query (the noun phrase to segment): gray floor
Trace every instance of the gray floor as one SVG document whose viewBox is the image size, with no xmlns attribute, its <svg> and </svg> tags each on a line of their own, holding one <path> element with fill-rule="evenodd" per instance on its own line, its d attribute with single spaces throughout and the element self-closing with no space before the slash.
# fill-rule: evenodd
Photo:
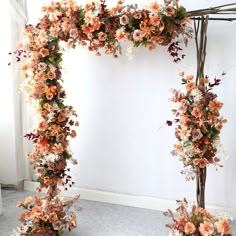
<svg viewBox="0 0 236 236">
<path fill-rule="evenodd" d="M 169 222 L 169 219 L 163 216 L 161 212 L 157 211 L 116 205 L 104 203 L 83 200 L 79 200 L 78 205 L 81 209 L 78 213 L 78 226 L 74 231 L 64 234 L 70 236 L 165 236 L 169 235 L 168 232 L 164 225 Z M 27 197 L 34 194 L 32 193 L 23 191 L 7 190 L 2 190 L 3 209 L 3 213 L 0 217 L 0 236 L 9 236 L 11 233 L 19 224 L 17 217 L 22 211 L 15 207 L 18 200 L 23 201 Z M 234 232 L 236 232 L 236 226 L 234 223 Z"/>
</svg>

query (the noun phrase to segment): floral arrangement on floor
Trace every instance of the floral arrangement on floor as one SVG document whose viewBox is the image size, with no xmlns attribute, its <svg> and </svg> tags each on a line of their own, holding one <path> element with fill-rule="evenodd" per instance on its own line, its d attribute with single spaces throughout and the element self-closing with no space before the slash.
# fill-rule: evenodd
<svg viewBox="0 0 236 236">
<path fill-rule="evenodd" d="M 172 110 L 175 117 L 176 128 L 175 129 L 175 135 L 179 143 L 174 144 L 174 150 L 171 152 L 173 156 L 178 156 L 180 161 L 182 162 L 185 168 L 181 173 L 186 174 L 186 180 L 194 179 L 198 170 L 206 168 L 210 163 L 220 167 L 220 157 L 217 155 L 222 151 L 222 147 L 220 143 L 220 132 L 223 126 L 227 121 L 224 117 L 220 115 L 220 111 L 223 105 L 223 103 L 218 100 L 217 95 L 212 89 L 220 84 L 221 80 L 215 78 L 213 83 L 210 82 L 208 77 L 206 76 L 200 79 L 199 83 L 195 83 L 193 74 L 185 76 L 183 71 L 179 74 L 182 78 L 182 83 L 185 87 L 186 92 L 181 92 L 180 90 L 172 89 L 172 96 L 170 101 L 177 104 L 177 108 Z M 172 125 L 172 121 L 167 121 L 168 125 Z"/>
<path fill-rule="evenodd" d="M 55 236 L 53 235 L 59 236 L 63 235 L 63 231 L 67 230 L 69 231 L 75 228 L 77 224 L 76 221 L 76 214 L 69 210 L 73 204 L 78 198 L 78 197 L 71 200 L 66 201 L 57 195 L 51 198 L 47 196 L 43 197 L 36 195 L 33 198 L 29 197 L 25 199 L 24 203 L 18 202 L 17 206 L 24 208 L 25 211 L 19 216 L 19 220 L 20 220 L 24 223 L 19 227 L 20 235 L 25 235 L 48 236 Z"/>
<path fill-rule="evenodd" d="M 170 236 L 190 236 L 188 235 L 197 236 L 231 236 L 231 228 L 230 221 L 229 217 L 223 215 L 218 217 L 217 218 L 205 209 L 198 207 L 194 204 L 191 207 L 185 198 L 183 201 L 177 201 L 178 207 L 176 210 L 177 214 L 176 217 L 170 209 L 163 214 L 173 219 L 173 223 L 165 225 L 170 229 Z"/>
<path fill-rule="evenodd" d="M 62 235 L 63 231 L 73 229 L 76 225 L 76 215 L 68 210 L 78 197 L 69 201 L 65 201 L 59 197 L 60 187 L 66 189 L 74 184 L 68 172 L 67 163 L 68 159 L 76 164 L 69 147 L 69 138 L 74 138 L 76 134 L 75 127 L 79 125 L 74 119 L 76 114 L 72 106 L 65 105 L 66 93 L 63 88 L 62 67 L 62 55 L 63 47 L 73 48 L 79 45 L 85 47 L 90 51 L 95 51 L 97 55 L 101 55 L 101 49 L 106 53 L 117 57 L 121 51 L 120 42 L 129 41 L 134 47 L 143 46 L 153 50 L 157 45 L 168 46 L 168 51 L 176 62 L 185 56 L 180 53 L 179 40 L 181 36 L 185 44 L 192 31 L 188 29 L 189 18 L 184 7 L 180 6 L 177 0 L 167 0 L 164 5 L 153 2 L 143 9 L 139 9 L 137 5 L 124 5 L 123 1 L 119 0 L 115 7 L 108 9 L 104 0 L 90 2 L 83 7 L 79 6 L 72 0 L 63 0 L 51 3 L 47 6 L 43 6 L 42 10 L 45 14 L 36 26 L 29 24 L 24 28 L 25 41 L 18 44 L 18 48 L 14 53 L 21 64 L 21 75 L 24 81 L 22 86 L 38 117 L 38 122 L 35 128 L 29 133 L 24 136 L 33 142 L 33 151 L 27 155 L 38 175 L 39 186 L 38 191 L 47 190 L 46 196 L 36 196 L 19 203 L 18 207 L 22 207 L 26 210 L 20 215 L 20 219 L 23 223 L 19 230 L 19 235 L 23 236 L 41 235 Z"/>
</svg>

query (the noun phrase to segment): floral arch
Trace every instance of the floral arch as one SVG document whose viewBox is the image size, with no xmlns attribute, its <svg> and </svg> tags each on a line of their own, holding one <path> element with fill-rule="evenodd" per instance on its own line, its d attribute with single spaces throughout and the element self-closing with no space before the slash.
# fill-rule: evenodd
<svg viewBox="0 0 236 236">
<path fill-rule="evenodd" d="M 180 41 L 186 44 L 193 31 L 190 25 L 192 13 L 186 12 L 185 8 L 179 5 L 178 0 L 166 0 L 164 5 L 154 2 L 141 9 L 135 4 L 131 5 L 126 5 L 120 0 L 115 7 L 108 9 L 104 0 L 90 2 L 83 6 L 79 6 L 72 0 L 55 1 L 41 9 L 45 14 L 36 26 L 28 24 L 24 28 L 25 42 L 18 45 L 18 49 L 15 53 L 20 62 L 24 89 L 31 103 L 38 115 L 38 123 L 37 128 L 25 136 L 33 142 L 33 151 L 27 155 L 39 176 L 38 180 L 40 184 L 38 190 L 47 189 L 46 196 L 37 196 L 26 198 L 25 202 L 19 202 L 17 206 L 21 206 L 26 210 L 20 215 L 20 219 L 23 223 L 20 235 L 62 235 L 65 230 L 71 230 L 76 227 L 76 214 L 69 209 L 79 196 L 67 201 L 62 201 L 59 195 L 61 186 L 65 189 L 70 188 L 73 184 L 66 161 L 76 162 L 69 150 L 69 138 L 76 137 L 76 128 L 79 124 L 76 120 L 76 114 L 72 106 L 66 105 L 64 101 L 66 94 L 62 86 L 62 77 L 61 68 L 63 46 L 60 42 L 64 42 L 64 47 L 71 48 L 81 45 L 99 56 L 103 53 L 118 57 L 121 52 L 120 42 L 129 41 L 136 47 L 143 46 L 151 50 L 159 45 L 166 46 L 175 63 L 182 59 L 186 56 L 181 53 Z M 217 138 L 220 130 L 225 121 L 218 113 L 223 104 L 216 100 L 216 95 L 206 100 L 206 105 L 197 111 L 192 105 L 199 102 L 195 99 L 199 94 L 191 94 L 199 91 L 206 96 L 210 96 L 212 88 L 219 84 L 218 80 L 211 84 L 204 74 L 204 59 L 199 68 L 196 82 L 193 82 L 193 76 L 183 76 L 182 81 L 187 90 L 186 94 L 173 90 L 173 95 L 172 101 L 183 103 L 182 99 L 189 101 L 184 104 L 195 117 L 199 114 L 206 113 L 211 110 L 215 109 L 214 122 L 205 129 L 212 134 L 212 141 Z M 190 166 L 201 171 L 205 170 L 207 164 L 219 162 L 214 157 L 215 152 L 212 150 L 209 158 L 194 152 L 194 160 L 186 164 L 186 159 L 182 158 L 184 165 Z M 197 141 L 208 149 L 213 148 L 208 142 L 204 143 L 201 134 L 197 134 L 199 122 L 195 124 L 195 140 L 189 140 L 193 142 Z M 180 136 L 177 136 L 179 142 L 175 147 L 175 152 L 179 151 L 178 155 L 182 155 L 184 145 Z M 180 116 L 186 116 L 180 112 L 175 113 L 177 122 Z M 187 127 L 180 127 L 185 124 L 181 122 L 177 129 L 183 130 Z M 173 122 L 167 121 L 168 126 Z M 216 130 L 216 125 L 221 126 Z M 202 51 L 204 56 L 204 45 Z"/>
</svg>

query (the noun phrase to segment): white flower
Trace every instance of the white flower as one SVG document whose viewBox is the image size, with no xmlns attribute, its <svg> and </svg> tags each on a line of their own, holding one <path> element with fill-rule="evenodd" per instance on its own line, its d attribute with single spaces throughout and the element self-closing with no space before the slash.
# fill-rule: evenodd
<svg viewBox="0 0 236 236">
<path fill-rule="evenodd" d="M 59 158 L 59 156 L 52 153 L 49 153 L 49 154 L 43 157 L 43 159 L 41 159 L 42 165 L 43 165 L 49 162 L 53 163 L 57 161 Z"/>
<path fill-rule="evenodd" d="M 194 100 L 195 102 L 199 102 L 202 97 L 202 93 L 198 88 L 194 88 L 191 92 L 191 94 L 194 98 Z"/>
</svg>

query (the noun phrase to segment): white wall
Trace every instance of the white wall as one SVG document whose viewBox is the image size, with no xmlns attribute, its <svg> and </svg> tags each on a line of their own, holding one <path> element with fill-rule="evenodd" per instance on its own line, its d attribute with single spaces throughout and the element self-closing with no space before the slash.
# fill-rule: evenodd
<svg viewBox="0 0 236 236">
<path fill-rule="evenodd" d="M 116 60 L 109 56 L 97 57 L 92 53 L 80 48 L 65 53 L 64 71 L 65 85 L 68 97 L 68 103 L 73 105 L 78 113 L 80 122 L 79 135 L 72 143 L 72 150 L 79 163 L 78 166 L 72 168 L 72 174 L 77 186 L 84 188 L 95 189 L 136 195 L 149 196 L 167 199 L 181 199 L 185 197 L 191 200 L 195 200 L 195 182 L 185 182 L 184 176 L 180 174 L 182 167 L 180 162 L 169 154 L 175 141 L 174 128 L 165 126 L 160 129 L 167 119 L 172 119 L 170 109 L 174 106 L 168 102 L 170 88 L 181 88 L 180 81 L 177 75 L 179 71 L 184 70 L 189 74 L 196 73 L 195 47 L 192 40 L 188 47 L 184 49 L 187 56 L 185 60 L 178 64 L 174 64 L 164 48 L 160 47 L 153 52 L 149 52 L 145 49 L 141 49 L 136 53 L 135 58 L 130 62 L 125 55 L 125 44 L 123 48 L 124 55 Z M 236 37 L 236 22 L 209 22 L 208 52 L 207 56 L 206 73 L 212 77 L 220 75 L 223 70 L 227 73 L 222 85 L 218 89 L 219 97 L 225 104 L 222 113 L 229 120 L 222 133 L 222 140 L 229 157 L 227 161 L 223 160 L 224 167 L 215 172 L 215 167 L 209 167 L 206 194 L 207 203 L 227 207 L 236 207 L 236 189 L 232 186 L 236 179 L 236 161 L 234 157 L 236 153 L 236 147 L 234 143 L 236 130 L 235 122 L 236 114 L 236 95 L 234 89 L 236 85 L 235 77 L 236 73 L 235 53 L 236 49 L 235 41 Z M 185 0 L 181 2 L 188 10 L 193 9 L 218 5 L 227 3 L 222 0 L 211 0 L 189 1 Z M 38 9 L 31 9 L 31 19 L 35 18 L 38 13 Z M 35 6 L 35 1 L 30 0 L 29 6 Z M 126 2 L 131 4 L 131 0 Z"/>
<path fill-rule="evenodd" d="M 1 67 L 0 90 L 1 111 L 0 120 L 0 179 L 0 183 L 11 184 L 16 182 L 17 176 L 15 154 L 15 143 L 14 116 L 14 110 L 13 103 L 14 105 L 13 93 L 19 91 L 13 91 L 13 84 L 12 73 L 11 69 L 8 65 L 8 62 L 12 60 L 8 54 L 11 49 L 11 43 L 10 39 L 11 35 L 10 28 L 11 27 L 10 14 L 8 4 L 4 3 L 3 8 L 7 10 L 0 15 L 0 24 L 1 28 L 5 28 L 5 37 L 1 37 L 0 46 L 1 54 L 0 61 Z M 9 176 L 9 171 L 11 173 Z"/>
</svg>

